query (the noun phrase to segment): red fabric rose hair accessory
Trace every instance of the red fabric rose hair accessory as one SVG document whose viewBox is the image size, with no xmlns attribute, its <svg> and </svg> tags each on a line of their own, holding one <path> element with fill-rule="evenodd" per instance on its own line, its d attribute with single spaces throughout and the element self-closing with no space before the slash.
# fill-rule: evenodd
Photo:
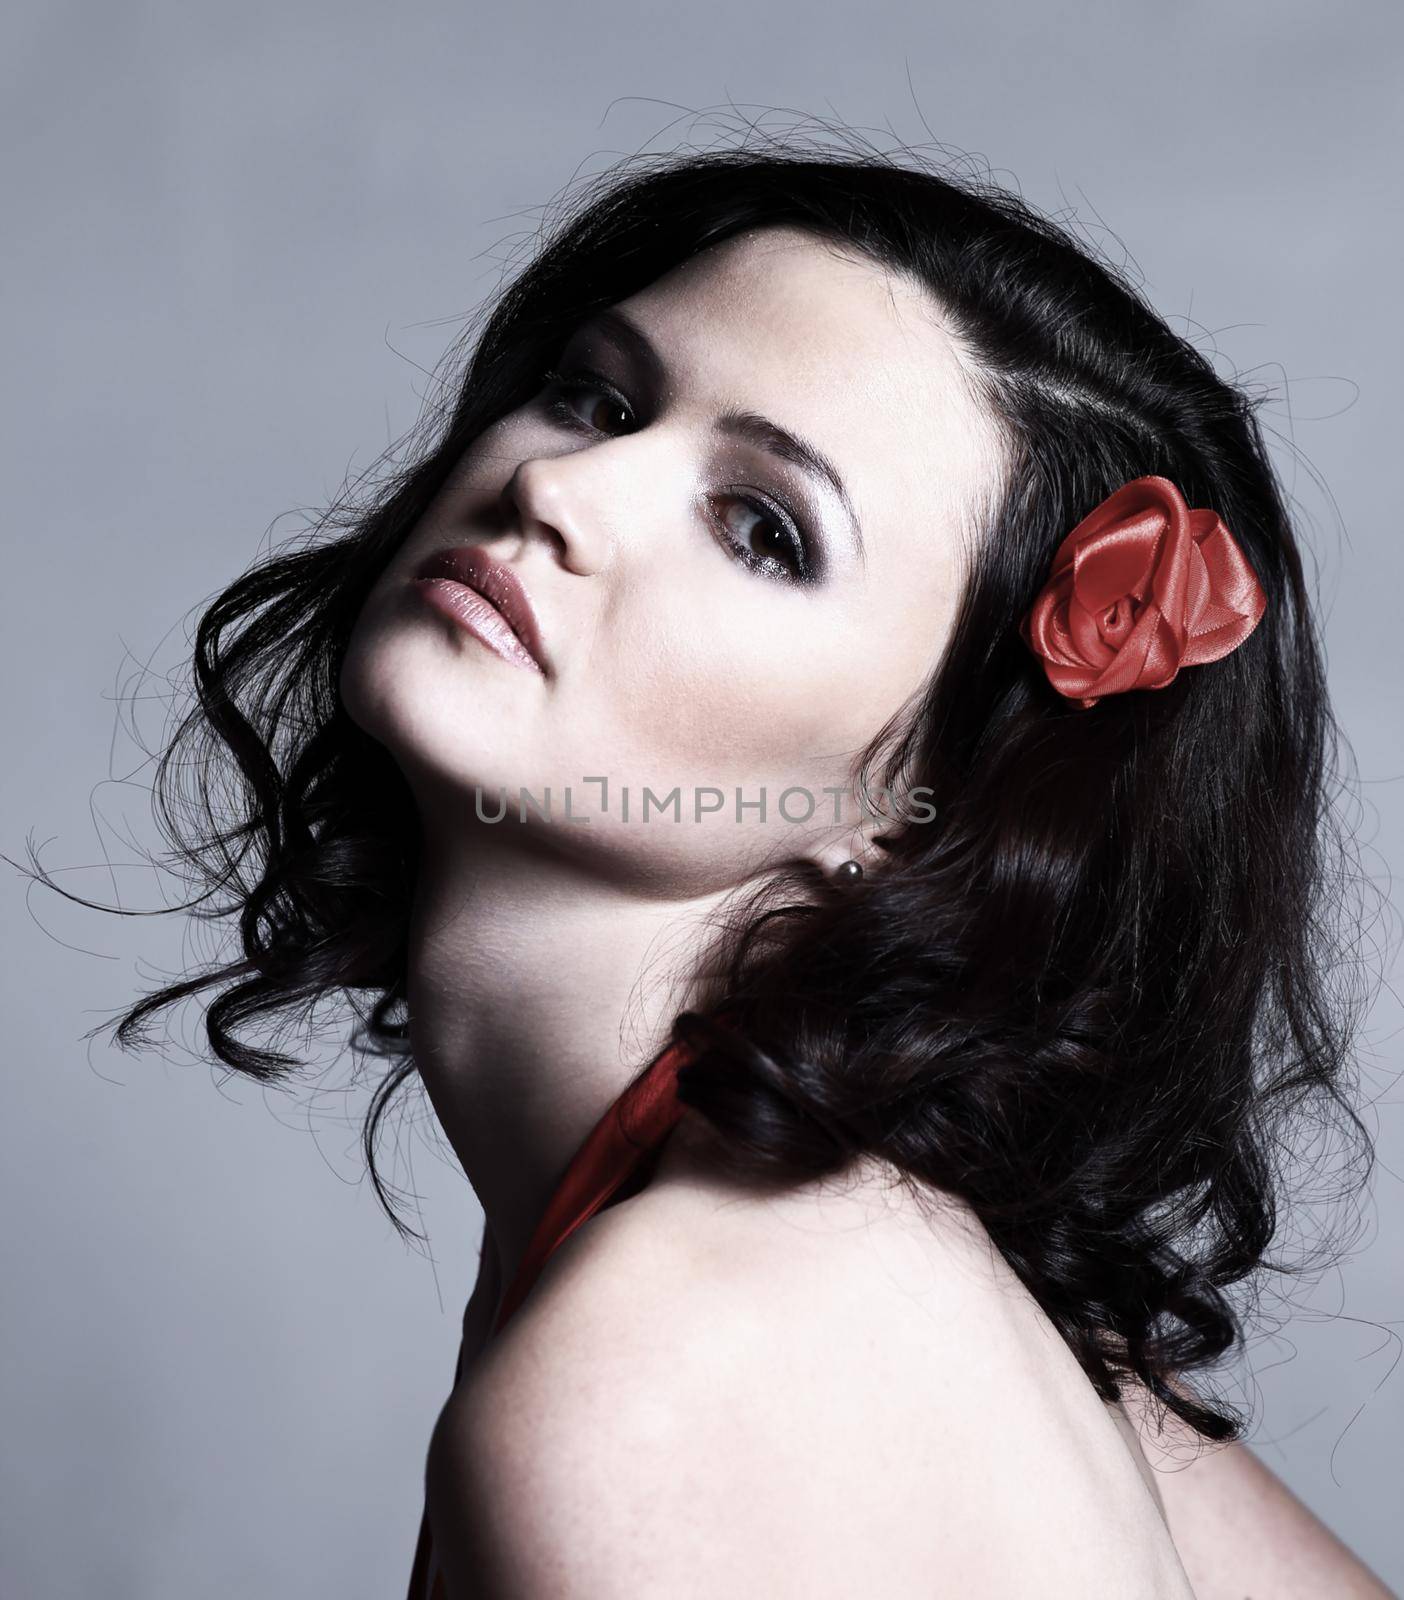
<svg viewBox="0 0 1404 1600">
<path fill-rule="evenodd" d="M 1069 533 L 1057 550 L 1049 578 L 1019 627 L 1022 639 L 1040 658 L 1053 689 L 1089 708 L 1107 694 L 1168 686 L 1183 666 L 1205 664 L 1226 656 L 1250 635 L 1266 609 L 1266 595 L 1241 549 L 1215 512 L 1190 508 L 1176 486 L 1161 475 L 1133 479 L 1111 494 Z"/>
</svg>

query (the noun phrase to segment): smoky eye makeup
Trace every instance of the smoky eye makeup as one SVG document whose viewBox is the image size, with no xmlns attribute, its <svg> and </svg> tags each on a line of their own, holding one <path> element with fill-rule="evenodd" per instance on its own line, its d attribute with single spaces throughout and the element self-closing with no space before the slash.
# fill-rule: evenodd
<svg viewBox="0 0 1404 1600">
<path fill-rule="evenodd" d="M 637 373 L 627 350 L 620 350 L 615 341 L 587 324 L 574 331 L 560 347 L 552 368 L 566 374 L 583 371 L 626 393 L 641 403 L 654 406 L 660 398 L 659 387 L 648 372 Z"/>
</svg>

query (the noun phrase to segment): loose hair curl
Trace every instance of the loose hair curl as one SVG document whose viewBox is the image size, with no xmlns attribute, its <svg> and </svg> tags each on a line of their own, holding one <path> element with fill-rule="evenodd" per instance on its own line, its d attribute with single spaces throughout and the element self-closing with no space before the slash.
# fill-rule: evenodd
<svg viewBox="0 0 1404 1600">
<path fill-rule="evenodd" d="M 976 397 L 997 424 L 1003 455 L 986 503 L 972 509 L 971 571 L 945 657 L 917 703 L 875 739 L 862 764 L 869 789 L 930 789 L 933 820 L 890 827 L 883 864 L 856 885 L 827 890 L 790 864 L 768 881 L 731 943 L 714 1001 L 675 1019 L 694 1056 L 679 1075 L 679 1098 L 704 1116 L 733 1171 L 784 1184 L 839 1172 L 864 1153 L 881 1159 L 916 1191 L 941 1190 L 966 1200 L 1106 1400 L 1129 1374 L 1205 1438 L 1239 1438 L 1243 1424 L 1170 1380 L 1217 1360 L 1241 1332 L 1227 1290 L 1269 1263 L 1285 1183 L 1278 1152 L 1290 1122 L 1335 1105 L 1370 1144 L 1344 1093 L 1352 1010 L 1333 976 L 1341 842 L 1329 793 L 1336 734 L 1298 545 L 1250 398 L 1167 325 L 1123 274 L 1005 189 L 868 151 L 812 151 L 793 146 L 637 157 L 585 185 L 497 300 L 427 447 L 360 506 L 335 506 L 307 546 L 277 552 L 234 581 L 202 614 L 194 643 L 195 704 L 162 755 L 154 781 L 164 828 L 204 885 L 198 915 L 237 918 L 242 957 L 156 990 L 123 1014 L 115 1039 L 130 1049 L 158 1010 L 214 987 L 204 1024 L 217 1059 L 260 1082 L 290 1076 L 298 1058 L 240 1040 L 245 1025 L 342 993 L 357 1009 L 353 1043 L 393 1063 L 373 1093 L 362 1144 L 381 1205 L 405 1233 L 375 1166 L 376 1130 L 395 1092 L 414 1072 L 405 1013 L 407 930 L 418 857 L 418 823 L 405 781 L 387 751 L 352 724 L 338 695 L 341 660 L 365 595 L 477 434 L 529 398 L 575 322 L 741 230 L 785 224 L 851 249 L 925 287 L 962 353 Z M 1246 643 L 1224 660 L 1084 710 L 1054 694 L 1016 632 L 1067 530 L 1128 478 L 1159 473 L 1226 521 L 1268 593 L 1267 615 Z M 185 774 L 197 777 L 190 822 L 176 796 Z"/>
</svg>

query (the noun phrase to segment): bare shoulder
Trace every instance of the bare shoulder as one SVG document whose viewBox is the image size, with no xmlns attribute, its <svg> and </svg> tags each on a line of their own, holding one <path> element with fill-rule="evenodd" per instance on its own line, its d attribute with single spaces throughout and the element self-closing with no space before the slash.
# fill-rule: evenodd
<svg viewBox="0 0 1404 1600">
<path fill-rule="evenodd" d="M 782 1596 L 951 1593 L 1189 1597 L 1170 1540 L 1111 1420 L 1083 1379 L 1087 1403 L 1065 1401 L 1070 1355 L 1000 1274 L 989 1241 L 961 1214 L 916 1209 L 874 1170 L 782 1193 L 746 1190 L 696 1164 L 684 1139 L 641 1194 L 600 1214 L 562 1245 L 524 1305 L 444 1409 L 430 1452 L 430 1516 L 455 1598 L 525 1594 L 713 1596 L 725 1589 Z"/>
<path fill-rule="evenodd" d="M 1309 1600 L 1328 1594 L 1341 1600 L 1391 1600 L 1391 1591 L 1288 1487 L 1244 1442 L 1213 1444 L 1154 1403 L 1142 1388 L 1129 1385 L 1123 1409 L 1158 1480 L 1166 1518 L 1198 1600 L 1242 1600 L 1243 1595 L 1264 1594 L 1287 1600 Z M 1176 1379 L 1172 1387 L 1191 1394 L 1192 1387 Z"/>
</svg>

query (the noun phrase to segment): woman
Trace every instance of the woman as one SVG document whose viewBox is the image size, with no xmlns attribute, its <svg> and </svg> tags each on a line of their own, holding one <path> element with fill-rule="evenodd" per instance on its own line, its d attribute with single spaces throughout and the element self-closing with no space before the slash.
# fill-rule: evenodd
<svg viewBox="0 0 1404 1600">
<path fill-rule="evenodd" d="M 454 1385 L 433 1433 L 412 1599 L 560 1595 L 1378 1595 L 1387 1592 L 1241 1445 L 1244 1424 L 1190 1381 L 1242 1336 L 1226 1290 L 1268 1262 L 1282 1190 L 1272 1156 L 1312 1100 L 1343 1111 L 1351 1017 L 1328 983 L 1333 872 L 1328 760 L 1334 729 L 1298 546 L 1250 403 L 1109 268 L 1005 191 L 882 158 L 774 148 L 635 162 L 607 175 L 572 207 L 501 296 L 434 438 L 337 537 L 276 557 L 234 583 L 202 619 L 195 660 L 202 704 L 165 757 L 164 782 L 201 738 L 238 762 L 243 815 L 186 845 L 242 912 L 246 960 L 148 996 L 123 1019 L 123 1040 L 171 1000 L 222 983 L 207 1024 L 219 1058 L 262 1079 L 296 1064 L 236 1039 L 234 1025 L 342 990 L 365 1002 L 361 1043 L 397 1060 L 374 1097 L 366 1150 L 395 1090 L 418 1072 L 486 1217 Z"/>
</svg>

